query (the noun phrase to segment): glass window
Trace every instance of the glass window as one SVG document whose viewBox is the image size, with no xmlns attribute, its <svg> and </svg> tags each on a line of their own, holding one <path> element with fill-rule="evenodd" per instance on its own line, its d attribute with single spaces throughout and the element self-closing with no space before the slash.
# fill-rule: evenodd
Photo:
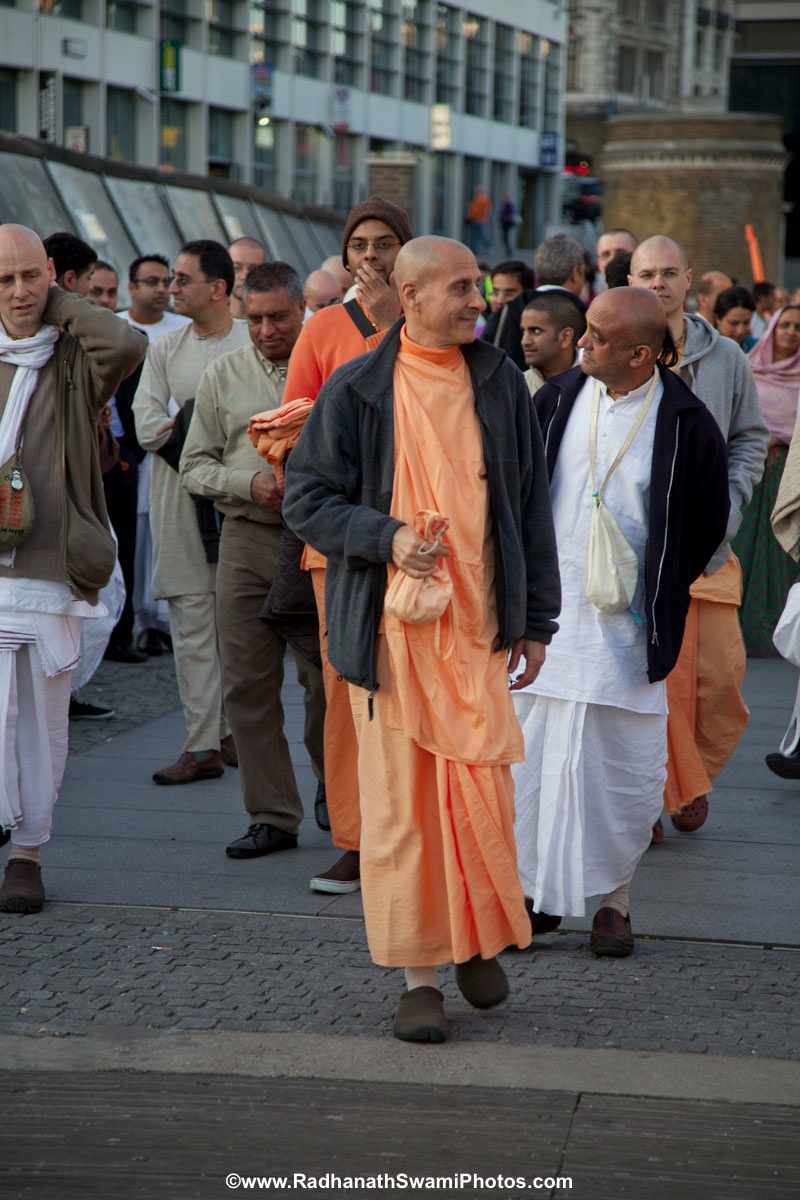
<svg viewBox="0 0 800 1200">
<path fill-rule="evenodd" d="M 494 120 L 509 123 L 513 120 L 514 76 L 514 30 L 510 27 L 497 24 L 495 28 L 493 111 Z"/>
<path fill-rule="evenodd" d="M 347 211 L 352 207 L 353 197 L 354 149 L 356 145 L 356 138 L 345 133 L 337 132 L 335 150 L 335 165 L 333 175 L 332 207 L 343 212 Z"/>
<path fill-rule="evenodd" d="M 160 36 L 162 40 L 172 40 L 186 46 L 190 43 L 190 31 L 191 21 L 189 15 L 187 0 L 163 0 L 161 7 Z"/>
<path fill-rule="evenodd" d="M 299 74 L 315 78 L 324 76 L 326 44 L 325 32 L 326 24 L 321 18 L 321 8 L 319 0 L 292 0 L 292 43 L 295 71 Z"/>
<path fill-rule="evenodd" d="M 461 17 L 457 10 L 443 4 L 437 4 L 436 55 L 436 103 L 445 103 L 457 107 L 460 93 L 459 81 L 460 75 Z"/>
<path fill-rule="evenodd" d="M 391 96 L 394 92 L 394 78 L 396 73 L 395 58 L 395 49 L 397 41 L 397 22 L 393 12 L 392 0 L 370 0 L 369 11 L 370 46 L 370 91 Z"/>
<path fill-rule="evenodd" d="M 518 125 L 522 127 L 533 129 L 537 128 L 539 107 L 538 100 L 539 41 L 534 35 L 524 32 L 519 32 L 517 39 L 519 62 L 520 85 Z"/>
<path fill-rule="evenodd" d="M 79 126 L 83 124 L 83 84 L 77 80 L 64 78 L 62 85 L 62 125 L 64 130 L 69 126 Z"/>
<path fill-rule="evenodd" d="M 0 71 L 0 129 L 15 132 L 17 125 L 17 72 L 3 67 Z"/>
<path fill-rule="evenodd" d="M 138 6 L 135 0 L 108 0 L 106 11 L 106 23 L 108 28 L 121 32 L 136 33 Z"/>
<path fill-rule="evenodd" d="M 466 42 L 466 95 L 465 112 L 478 116 L 485 116 L 488 90 L 488 39 L 489 21 L 469 13 L 463 23 L 462 29 Z"/>
<path fill-rule="evenodd" d="M 401 39 L 405 52 L 404 75 L 404 99 L 427 103 L 430 92 L 430 56 L 429 51 L 431 10 L 429 0 L 402 0 L 401 9 Z"/>
<path fill-rule="evenodd" d="M 164 189 L 181 235 L 182 241 L 205 238 L 213 239 L 227 245 L 225 228 L 218 216 L 209 193 L 203 190 L 175 186 L 170 184 Z"/>
<path fill-rule="evenodd" d="M 316 203 L 316 168 L 317 132 L 313 127 L 299 124 L 295 127 L 295 164 L 293 198 L 295 202 L 308 205 Z"/>
<path fill-rule="evenodd" d="M 542 43 L 542 54 L 545 60 L 545 93 L 544 126 L 545 130 L 554 130 L 558 129 L 560 93 L 561 47 L 543 38 Z"/>
<path fill-rule="evenodd" d="M 208 154 L 210 159 L 232 162 L 234 156 L 233 151 L 234 127 L 232 112 L 219 108 L 209 107 L 209 143 Z"/>
<path fill-rule="evenodd" d="M 317 268 L 322 258 L 320 248 L 316 241 L 309 221 L 304 217 L 298 216 L 287 212 L 283 214 L 283 219 L 295 248 L 293 256 L 288 260 L 302 276 Z"/>
<path fill-rule="evenodd" d="M 646 98 L 664 99 L 664 52 L 648 50 L 645 54 L 644 71 L 644 89 Z"/>
<path fill-rule="evenodd" d="M 620 45 L 618 49 L 617 78 L 617 90 L 627 94 L 636 93 L 636 47 L 627 45 Z"/>
<path fill-rule="evenodd" d="M 170 98 L 162 97 L 161 104 L 161 140 L 160 165 L 182 170 L 187 169 L 187 121 L 188 109 L 185 103 Z"/>
<path fill-rule="evenodd" d="M 667 6 L 663 0 L 646 0 L 645 15 L 646 24 L 662 27 L 666 24 L 667 18 Z"/>
<path fill-rule="evenodd" d="M 218 213 L 222 220 L 229 240 L 244 236 L 250 236 L 262 241 L 260 230 L 248 201 L 241 198 L 226 195 L 222 193 L 214 193 L 212 198 Z"/>
<path fill-rule="evenodd" d="M 162 197 L 159 187 L 154 183 L 111 176 L 106 176 L 105 183 L 135 242 L 135 253 L 130 258 L 147 253 L 162 253 L 173 263 L 179 251 L 182 242 L 169 211 Z"/>
<path fill-rule="evenodd" d="M 274 4 L 267 0 L 267 3 L 253 3 L 250 8 L 251 63 L 266 63 L 272 67 L 283 66 L 285 57 L 286 40 L 282 33 L 282 14 L 277 11 Z"/>
<path fill-rule="evenodd" d="M 358 22 L 359 6 L 349 0 L 331 0 L 331 53 L 333 57 L 334 73 L 334 82 L 341 86 L 355 86 L 359 83 L 361 64 L 363 57 L 362 43 L 363 39 Z"/>
<path fill-rule="evenodd" d="M 444 236 L 449 234 L 449 213 L 451 198 L 453 194 L 453 182 L 456 163 L 455 155 L 449 153 L 437 152 L 434 156 L 434 177 L 431 201 L 431 230 L 434 235 Z"/>
<path fill-rule="evenodd" d="M 39 0 L 39 11 L 47 15 L 52 15 L 81 20 L 83 16 L 83 5 L 82 0 Z"/>
<path fill-rule="evenodd" d="M 102 176 L 66 164 L 50 162 L 48 168 L 64 203 L 70 214 L 79 236 L 91 244 L 101 257 L 108 260 L 122 275 L 135 255 L 135 249 L 105 187 Z"/>
<path fill-rule="evenodd" d="M 236 32 L 233 0 L 207 0 L 208 28 L 208 50 L 210 54 L 226 57 L 233 57 L 235 53 L 235 42 Z"/>
<path fill-rule="evenodd" d="M 293 243 L 284 223 L 282 213 L 254 201 L 253 206 L 261 231 L 261 240 L 266 244 L 269 256 L 274 260 L 278 260 L 291 262 L 296 255 Z"/>
<path fill-rule="evenodd" d="M 107 91 L 107 156 L 116 160 L 136 161 L 136 110 L 135 97 L 130 91 L 109 87 Z"/>
<path fill-rule="evenodd" d="M 56 230 L 73 230 L 73 224 L 46 171 L 43 161 L 36 158 L 4 153 L 2 158 L 3 169 L 0 173 L 0 221 L 22 223 L 34 229 L 43 237 Z"/>
<path fill-rule="evenodd" d="M 619 0 L 618 7 L 619 16 L 626 20 L 635 22 L 639 20 L 639 6 L 640 0 Z"/>
<path fill-rule="evenodd" d="M 276 122 L 267 119 L 267 123 L 257 122 L 255 127 L 254 150 L 253 181 L 256 186 L 274 194 L 277 192 L 276 131 Z"/>
</svg>

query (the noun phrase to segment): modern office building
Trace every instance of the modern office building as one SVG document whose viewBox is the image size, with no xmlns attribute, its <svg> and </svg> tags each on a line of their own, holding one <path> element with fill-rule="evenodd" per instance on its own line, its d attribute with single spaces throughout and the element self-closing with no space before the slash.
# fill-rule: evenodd
<svg viewBox="0 0 800 1200">
<path fill-rule="evenodd" d="M 343 211 L 367 193 L 371 163 L 378 156 L 413 162 L 416 226 L 459 236 L 466 202 L 478 183 L 497 201 L 507 191 L 525 216 L 529 242 L 555 213 L 563 143 L 563 81 L 566 59 L 566 9 L 562 0 L 471 0 L 468 6 L 419 0 L 198 0 L 0 0 L 0 128 L 74 149 L 146 166 L 192 172 L 253 184 L 278 197 Z"/>
</svg>

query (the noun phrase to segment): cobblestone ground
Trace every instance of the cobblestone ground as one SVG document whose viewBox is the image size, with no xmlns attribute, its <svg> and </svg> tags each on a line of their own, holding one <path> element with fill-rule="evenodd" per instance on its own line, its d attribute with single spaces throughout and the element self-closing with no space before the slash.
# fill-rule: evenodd
<svg viewBox="0 0 800 1200">
<path fill-rule="evenodd" d="M 114 717 L 100 721 L 83 719 L 70 722 L 69 735 L 69 751 L 71 755 L 82 753 L 92 746 L 112 738 L 174 711 L 180 707 L 180 702 L 172 654 L 165 654 L 159 657 L 150 658 L 144 664 L 120 664 L 103 661 L 93 677 L 79 692 L 82 701 L 113 709 Z"/>
<path fill-rule="evenodd" d="M 361 920 L 55 904 L 36 917 L 0 919 L 0 1032 L 17 1035 L 58 1036 L 176 1030 L 303 1032 L 350 1035 L 386 1033 L 402 984 L 402 973 L 375 967 L 369 959 Z M 493 1012 L 477 1013 L 458 995 L 451 971 L 442 973 L 454 1039 L 548 1046 L 589 1047 L 800 1058 L 800 1015 L 797 1004 L 800 952 L 639 938 L 632 959 L 597 961 L 590 956 L 585 937 L 567 933 L 543 942 L 540 949 L 503 956 L 513 991 L 508 1002 Z"/>
</svg>

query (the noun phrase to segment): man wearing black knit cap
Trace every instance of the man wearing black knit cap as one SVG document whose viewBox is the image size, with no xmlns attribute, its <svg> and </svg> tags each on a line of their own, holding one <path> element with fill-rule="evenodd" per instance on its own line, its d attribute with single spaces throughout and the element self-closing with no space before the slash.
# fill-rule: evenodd
<svg viewBox="0 0 800 1200">
<path fill-rule="evenodd" d="M 318 310 L 305 324 L 291 356 L 283 402 L 306 398 L 315 400 L 323 384 L 338 367 L 377 346 L 402 309 L 391 277 L 400 246 L 414 237 L 407 212 L 381 197 L 372 196 L 352 209 L 345 224 L 342 241 L 342 261 L 355 280 L 355 296 L 341 304 Z M 358 751 L 347 686 L 328 662 L 324 600 L 325 557 L 307 547 L 306 566 L 311 571 L 320 619 L 320 635 L 327 706 L 324 743 L 328 815 L 333 843 L 345 852 L 329 870 L 314 877 L 309 884 L 314 891 L 337 894 L 355 891 L 360 887 L 360 809 L 357 768 Z M 318 823 L 326 827 L 325 817 L 317 812 Z"/>
</svg>

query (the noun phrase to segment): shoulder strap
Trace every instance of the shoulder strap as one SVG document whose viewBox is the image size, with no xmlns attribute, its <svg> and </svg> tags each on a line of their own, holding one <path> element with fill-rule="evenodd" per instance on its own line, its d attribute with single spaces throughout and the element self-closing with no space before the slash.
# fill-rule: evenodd
<svg viewBox="0 0 800 1200">
<path fill-rule="evenodd" d="M 597 446 L 597 427 L 600 393 L 600 382 L 595 378 L 590 421 L 589 443 L 590 477 L 593 498 L 599 508 L 601 494 L 614 471 L 630 448 L 638 433 L 650 408 L 659 378 L 658 371 L 656 370 L 651 384 L 625 440 L 607 471 L 602 483 L 597 488 L 595 479 Z"/>
<path fill-rule="evenodd" d="M 365 339 L 370 337 L 379 332 L 377 328 L 370 320 L 356 299 L 352 299 L 345 302 L 343 306 L 361 334 Z"/>
</svg>

